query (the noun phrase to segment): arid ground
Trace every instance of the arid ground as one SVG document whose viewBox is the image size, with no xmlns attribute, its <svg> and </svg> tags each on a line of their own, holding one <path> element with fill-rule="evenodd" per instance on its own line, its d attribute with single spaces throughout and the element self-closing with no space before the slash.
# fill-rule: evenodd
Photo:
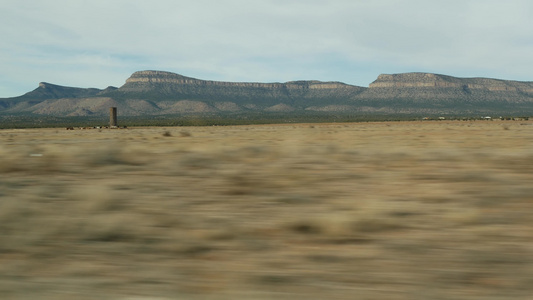
<svg viewBox="0 0 533 300">
<path fill-rule="evenodd" d="M 211 127 L 187 127 L 73 130 L 47 129 L 0 130 L 0 299 L 159 299 L 436 299 L 533 299 L 533 121 L 430 121 L 426 122 L 313 124 Z"/>
</svg>

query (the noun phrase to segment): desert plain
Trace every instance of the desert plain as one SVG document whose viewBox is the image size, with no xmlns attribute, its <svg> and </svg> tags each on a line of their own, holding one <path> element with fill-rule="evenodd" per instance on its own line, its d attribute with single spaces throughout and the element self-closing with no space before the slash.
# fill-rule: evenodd
<svg viewBox="0 0 533 300">
<path fill-rule="evenodd" d="M 192 127 L 136 127 L 125 129 L 66 130 L 62 128 L 0 130 L 0 299 L 119 299 L 123 300 L 216 299 L 532 299 L 533 293 L 533 122 L 529 121 L 439 121 Z"/>
</svg>

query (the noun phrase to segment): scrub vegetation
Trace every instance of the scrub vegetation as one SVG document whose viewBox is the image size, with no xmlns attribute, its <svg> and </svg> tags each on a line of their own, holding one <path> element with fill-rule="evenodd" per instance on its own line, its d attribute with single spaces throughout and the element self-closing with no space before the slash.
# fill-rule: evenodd
<svg viewBox="0 0 533 300">
<path fill-rule="evenodd" d="M 420 121 L 403 122 L 182 127 L 129 127 L 125 129 L 0 129 L 0 299 L 418 299 L 529 299 L 533 293 L 533 121 Z"/>
</svg>

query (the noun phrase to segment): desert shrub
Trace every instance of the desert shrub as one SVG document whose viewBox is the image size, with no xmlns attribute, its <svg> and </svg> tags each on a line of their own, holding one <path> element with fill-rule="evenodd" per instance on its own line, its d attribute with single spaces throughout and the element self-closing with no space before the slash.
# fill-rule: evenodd
<svg viewBox="0 0 533 300">
<path fill-rule="evenodd" d="M 80 220 L 79 232 L 79 238 L 84 241 L 103 242 L 116 242 L 133 240 L 136 236 L 136 234 L 140 232 L 136 226 L 135 218 L 132 216 L 125 213 L 106 213 L 93 216 Z"/>
<path fill-rule="evenodd" d="M 216 167 L 219 163 L 216 157 L 214 157 L 208 154 L 202 153 L 188 153 L 181 156 L 178 162 L 178 166 L 193 169 L 205 169 L 212 168 Z"/>
<path fill-rule="evenodd" d="M 295 284 L 297 280 L 294 276 L 283 275 L 279 274 L 271 274 L 267 275 L 261 275 L 257 277 L 256 278 L 257 283 L 271 285 L 289 285 Z"/>
<path fill-rule="evenodd" d="M 105 185 L 85 185 L 77 188 L 71 192 L 70 197 L 72 200 L 76 202 L 78 207 L 83 210 L 90 213 L 108 212 L 121 210 L 127 203 L 126 199 L 123 197 L 116 191 Z"/>
<path fill-rule="evenodd" d="M 109 165 L 120 164 L 124 163 L 124 162 L 120 155 L 120 151 L 117 147 L 113 147 L 108 145 L 93 149 L 91 152 L 82 153 L 82 160 L 86 165 L 91 167 Z"/>
<path fill-rule="evenodd" d="M 0 173 L 9 173 L 14 172 L 21 171 L 25 169 L 23 164 L 21 163 L 22 159 L 23 158 L 18 155 L 13 155 L 7 152 L 4 152 L 0 154 Z"/>
<path fill-rule="evenodd" d="M 61 230 L 61 219 L 53 215 L 50 211 L 46 210 L 35 201 L 37 199 L 32 199 L 26 196 L 18 197 L 3 197 L 0 203 L 0 252 L 9 252 L 25 250 L 32 251 L 34 246 L 50 243 L 52 237 Z"/>
<path fill-rule="evenodd" d="M 399 220 L 395 220 L 389 217 L 384 216 L 380 218 L 371 218 L 373 217 L 359 219 L 353 223 L 353 229 L 358 232 L 367 233 L 376 233 L 388 231 L 399 230 L 405 229 L 408 227 Z"/>
<path fill-rule="evenodd" d="M 128 146 L 123 144 L 108 143 L 100 146 L 91 147 L 90 151 L 83 149 L 77 149 L 76 157 L 72 158 L 76 163 L 80 163 L 86 167 L 97 167 L 117 165 L 128 165 L 135 166 L 141 164 L 145 159 L 133 150 L 133 152 L 128 150 Z"/>
<path fill-rule="evenodd" d="M 206 254 L 215 250 L 216 250 L 216 248 L 210 245 L 206 244 L 190 244 L 192 245 L 188 245 L 181 250 L 181 254 L 183 254 L 187 256 L 192 256 L 192 257 L 201 255 Z"/>
<path fill-rule="evenodd" d="M 181 137 L 191 137 L 192 135 L 190 132 L 186 131 L 181 131 L 180 134 Z"/>
<path fill-rule="evenodd" d="M 292 224 L 290 227 L 291 230 L 297 233 L 304 234 L 318 234 L 322 232 L 322 228 L 317 223 L 309 222 L 297 222 L 299 223 Z"/>
</svg>

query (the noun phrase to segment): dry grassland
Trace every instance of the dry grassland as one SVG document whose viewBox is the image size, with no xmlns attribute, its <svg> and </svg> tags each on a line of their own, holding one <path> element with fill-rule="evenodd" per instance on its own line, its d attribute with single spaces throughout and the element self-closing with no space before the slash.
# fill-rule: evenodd
<svg viewBox="0 0 533 300">
<path fill-rule="evenodd" d="M 206 127 L 134 128 L 123 130 L 94 130 L 34 129 L 0 131 L 0 299 L 386 299 L 532 299 L 533 291 L 533 122 L 478 121 L 474 122 L 422 122 Z"/>
</svg>

